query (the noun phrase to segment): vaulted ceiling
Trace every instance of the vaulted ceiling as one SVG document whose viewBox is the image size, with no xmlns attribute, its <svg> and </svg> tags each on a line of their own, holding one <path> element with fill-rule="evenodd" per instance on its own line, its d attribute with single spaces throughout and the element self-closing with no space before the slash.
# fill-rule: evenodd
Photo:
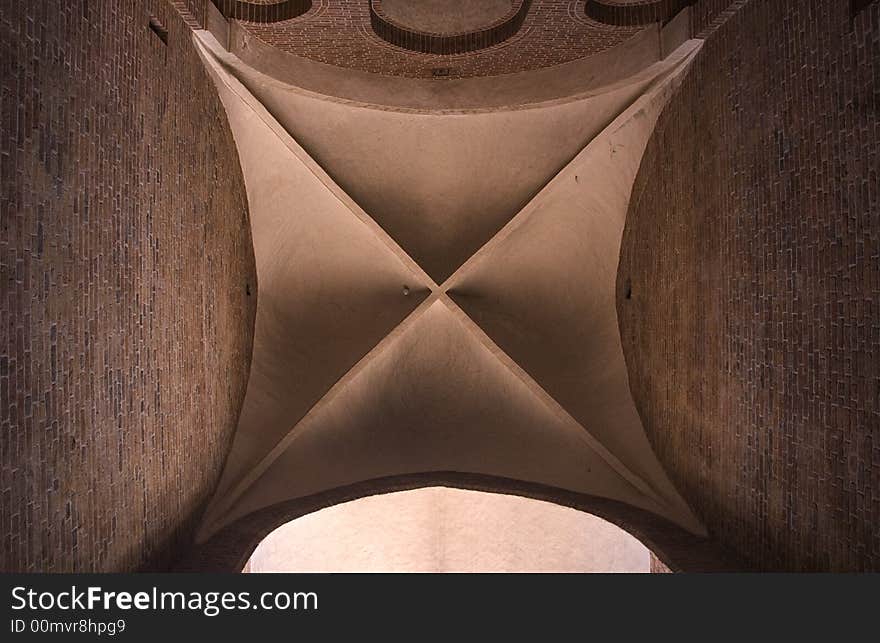
<svg viewBox="0 0 880 643">
<path fill-rule="evenodd" d="M 506 106 L 424 110 L 396 105 L 393 93 L 385 106 L 318 94 L 256 70 L 225 49 L 208 32 L 198 32 L 198 47 L 220 93 L 236 140 L 248 194 L 258 278 L 258 306 L 250 380 L 234 443 L 219 487 L 203 523 L 202 539 L 247 513 L 292 499 L 388 475 L 444 471 L 494 475 L 617 500 L 654 512 L 698 534 L 703 528 L 669 481 L 650 449 L 630 394 L 615 310 L 617 265 L 629 196 L 644 148 L 658 114 L 699 48 L 698 41 L 686 41 L 672 54 L 613 82 L 593 82 L 566 96 Z M 438 102 L 460 100 L 460 89 Z"/>
</svg>

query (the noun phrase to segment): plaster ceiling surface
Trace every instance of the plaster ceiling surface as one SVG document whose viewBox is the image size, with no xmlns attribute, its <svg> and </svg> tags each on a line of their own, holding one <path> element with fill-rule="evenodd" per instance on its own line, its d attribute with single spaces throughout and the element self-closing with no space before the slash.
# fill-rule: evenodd
<svg viewBox="0 0 880 643">
<path fill-rule="evenodd" d="M 441 282 L 498 231 L 517 212 L 619 112 L 621 106 L 633 101 L 650 81 L 645 81 L 597 96 L 533 109 L 454 115 L 421 114 L 366 108 L 286 91 L 273 84 L 256 94 L 283 126 L 333 178 L 335 182 L 383 227 L 434 280 Z"/>
<path fill-rule="evenodd" d="M 656 510 L 657 504 L 624 479 L 597 452 L 589 437 L 579 426 L 544 403 L 528 388 L 442 301 L 434 301 L 406 330 L 401 337 L 381 353 L 329 402 L 303 420 L 259 480 L 231 504 L 225 515 L 229 522 L 255 510 L 281 501 L 395 473 L 455 470 L 514 478 L 619 499 L 640 507 Z"/>
<path fill-rule="evenodd" d="M 617 323 L 614 292 L 621 237 L 634 178 L 656 118 L 687 69 L 700 41 L 689 41 L 635 80 L 585 95 L 524 108 L 452 113 L 419 113 L 327 100 L 240 72 L 243 66 L 229 66 L 212 35 L 199 31 L 196 44 L 220 92 L 239 151 L 249 200 L 259 284 L 252 372 L 236 436 L 223 478 L 205 517 L 200 540 L 247 513 L 291 499 L 382 476 L 435 471 L 455 471 L 500 476 L 617 500 L 654 512 L 698 534 L 703 528 L 672 486 L 650 449 L 631 397 Z"/>
<path fill-rule="evenodd" d="M 491 237 L 627 105 L 639 97 L 664 69 L 656 63 L 649 73 L 643 73 L 623 83 L 573 99 L 552 101 L 518 109 L 460 111 L 455 113 L 390 109 L 348 101 L 330 101 L 242 66 L 227 67 L 301 146 L 436 282 L 445 279 Z"/>
<path fill-rule="evenodd" d="M 221 486 L 242 475 L 262 456 L 262 445 L 281 439 L 293 422 L 321 398 L 328 388 L 417 306 L 428 293 L 427 285 L 359 219 L 320 180 L 292 142 L 271 129 L 260 113 L 249 109 L 230 109 L 229 114 L 245 176 L 257 265 L 259 313 L 256 322 L 251 373 L 241 417 Z M 227 103 L 236 98 L 227 86 L 220 85 L 221 96 Z"/>
<path fill-rule="evenodd" d="M 401 25 L 421 32 L 446 34 L 476 31 L 504 18 L 510 13 L 514 5 L 511 0 L 381 0 L 382 11 L 386 17 Z"/>
<path fill-rule="evenodd" d="M 656 481 L 661 494 L 672 499 L 675 493 L 653 456 L 635 407 L 627 403 L 629 397 L 627 365 L 619 359 L 621 348 L 616 311 L 616 281 L 619 253 L 631 188 L 651 126 L 649 104 L 635 112 L 626 126 L 613 127 L 584 150 L 534 199 L 449 284 L 448 294 L 511 358 L 531 374 L 568 412 L 643 479 Z"/>
<path fill-rule="evenodd" d="M 367 497 L 326 508 L 282 525 L 263 539 L 251 556 L 246 569 L 253 572 L 619 572 L 646 573 L 650 568 L 650 551 L 634 537 L 609 522 L 588 513 L 542 501 L 508 495 L 435 487 Z"/>
</svg>

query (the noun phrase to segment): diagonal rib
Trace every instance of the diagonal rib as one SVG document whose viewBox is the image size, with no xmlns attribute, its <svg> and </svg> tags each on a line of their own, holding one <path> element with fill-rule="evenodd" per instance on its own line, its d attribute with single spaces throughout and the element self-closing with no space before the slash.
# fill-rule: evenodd
<svg viewBox="0 0 880 643">
<path fill-rule="evenodd" d="M 484 261 L 533 215 L 543 196 L 557 184 L 581 155 L 576 156 L 564 169 L 553 176 L 529 202 L 450 276 L 439 286 L 383 228 L 358 205 L 293 138 L 255 97 L 232 76 L 221 77 L 228 90 L 251 109 L 295 157 L 299 159 L 332 196 L 392 254 L 431 292 L 425 299 L 328 388 L 258 462 L 214 499 L 208 513 L 215 518 L 207 524 L 215 524 L 223 515 L 272 465 L 289 447 L 299 427 L 328 407 L 356 377 L 393 345 L 406 332 L 413 327 L 431 306 L 439 300 L 453 313 L 460 324 L 465 328 L 509 371 L 538 399 L 566 424 L 577 428 L 586 445 L 604 460 L 621 478 L 664 510 L 674 513 L 681 507 L 671 507 L 667 497 L 625 464 L 579 421 L 528 372 L 517 363 L 447 292 Z M 649 94 L 688 59 L 683 57 L 659 75 L 649 87 Z M 588 147 L 621 120 L 620 116 L 584 147 Z M 624 106 L 623 113 L 632 112 L 640 98 Z M 209 56 L 202 47 L 203 56 Z"/>
</svg>

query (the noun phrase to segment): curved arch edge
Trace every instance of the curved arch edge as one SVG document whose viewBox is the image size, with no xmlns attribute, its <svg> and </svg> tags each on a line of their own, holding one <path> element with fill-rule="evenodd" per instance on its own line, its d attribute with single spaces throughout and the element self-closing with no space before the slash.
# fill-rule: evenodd
<svg viewBox="0 0 880 643">
<path fill-rule="evenodd" d="M 276 504 L 248 514 L 229 525 L 203 543 L 195 543 L 190 550 L 177 561 L 174 572 L 240 572 L 261 540 L 278 527 L 299 517 L 336 505 L 370 496 L 430 487 L 442 487 L 518 496 L 547 502 L 592 514 L 616 525 L 643 543 L 670 569 L 677 572 L 724 572 L 743 571 L 742 564 L 711 539 L 697 536 L 653 513 L 621 502 L 530 482 L 482 474 L 448 471 L 407 474 L 371 479 Z"/>
</svg>

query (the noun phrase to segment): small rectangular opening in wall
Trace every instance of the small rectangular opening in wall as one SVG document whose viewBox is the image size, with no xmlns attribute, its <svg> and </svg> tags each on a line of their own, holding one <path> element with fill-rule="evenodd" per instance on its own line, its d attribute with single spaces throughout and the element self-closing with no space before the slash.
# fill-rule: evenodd
<svg viewBox="0 0 880 643">
<path fill-rule="evenodd" d="M 168 41 L 168 32 L 166 28 L 162 24 L 155 16 L 150 16 L 149 23 L 149 28 L 166 46 Z"/>
<path fill-rule="evenodd" d="M 431 72 L 433 77 L 448 77 L 451 73 L 451 68 L 432 68 Z"/>
</svg>

